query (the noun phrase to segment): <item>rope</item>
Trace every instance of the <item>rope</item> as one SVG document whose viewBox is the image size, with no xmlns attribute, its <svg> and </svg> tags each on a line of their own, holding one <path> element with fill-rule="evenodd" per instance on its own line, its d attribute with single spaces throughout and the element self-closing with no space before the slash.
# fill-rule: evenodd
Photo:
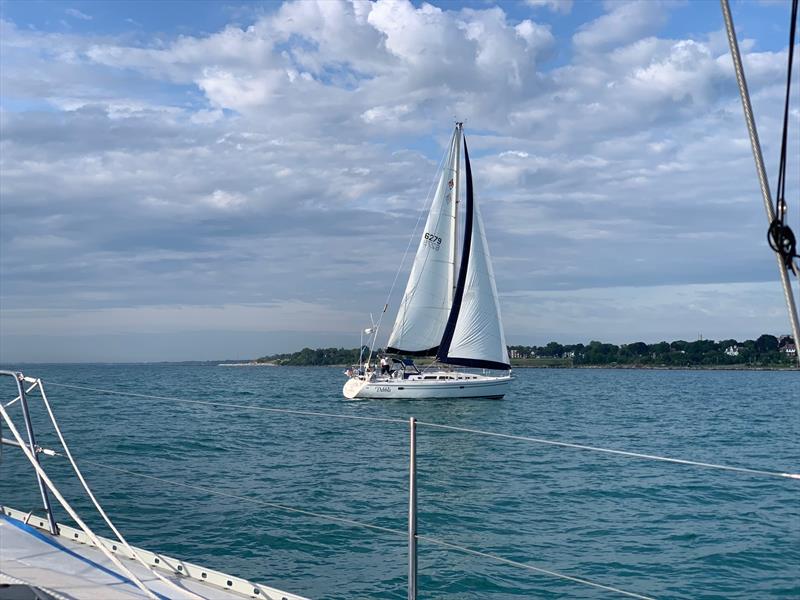
<svg viewBox="0 0 800 600">
<path fill-rule="evenodd" d="M 233 494 L 219 490 L 175 481 L 92 461 L 84 460 L 83 463 L 138 477 L 192 490 L 225 497 L 289 512 L 301 514 L 329 521 L 395 534 L 406 536 L 407 532 L 342 517 L 333 516 L 292 507 L 248 497 Z"/>
<path fill-rule="evenodd" d="M 383 422 L 407 425 L 409 421 L 402 419 L 366 416 L 350 415 L 338 413 L 329 413 L 288 409 L 282 409 L 242 404 L 225 403 L 146 394 L 113 390 L 102 389 L 76 385 L 48 382 L 48 385 L 59 387 L 81 390 L 113 395 L 118 395 L 168 401 L 211 406 L 218 408 L 232 408 L 277 413 L 292 414 L 304 416 L 311 416 L 369 421 Z"/>
<path fill-rule="evenodd" d="M 115 565 L 125 573 L 134 584 L 149 598 L 153 600 L 158 600 L 157 596 L 147 588 L 141 580 L 104 546 L 93 532 L 80 518 L 76 512 L 64 498 L 39 464 L 23 441 L 13 422 L 8 415 L 4 407 L 0 404 L 0 414 L 14 437 L 19 444 L 21 449 L 41 479 L 48 487 L 59 502 L 78 525 L 86 534 L 97 548 Z"/>
<path fill-rule="evenodd" d="M 787 269 L 791 269 L 798 275 L 793 263 L 794 258 L 798 257 L 796 250 L 796 239 L 791 229 L 785 222 L 787 207 L 785 198 L 788 131 L 792 69 L 798 5 L 798 0 L 793 0 L 792 4 L 786 87 L 783 125 L 778 177 L 776 189 L 776 204 L 775 208 L 776 216 L 769 226 L 768 235 L 768 241 L 772 249 L 780 255 Z"/>
<path fill-rule="evenodd" d="M 197 600 L 203 600 L 201 596 L 181 587 L 157 572 L 134 550 L 112 522 L 95 497 L 78 466 L 64 438 L 53 412 L 44 389 L 41 379 L 38 379 L 36 384 L 55 431 L 70 463 L 75 473 L 98 512 L 106 523 L 116 536 L 118 540 L 145 569 L 170 588 L 190 598 Z"/>
<path fill-rule="evenodd" d="M 542 444 L 585 450 L 636 458 L 709 468 L 742 473 L 795 479 L 800 480 L 800 474 L 770 471 L 708 463 L 626 451 L 558 441 L 532 437 L 486 431 L 432 423 L 417 421 L 417 425 L 440 429 L 470 433 L 495 437 L 525 441 Z"/>
<path fill-rule="evenodd" d="M 406 537 L 409 532 L 342 517 L 333 516 L 229 493 L 216 489 L 212 489 L 145 474 L 84 459 L 84 463 L 134 476 L 196 491 L 225 497 L 259 505 L 308 516 L 328 521 Z M 417 535 L 417 539 L 476 555 L 493 559 L 499 562 L 549 575 L 555 577 L 645 600 L 653 600 L 649 597 L 640 595 L 580 578 L 541 568 L 460 546 L 441 540 L 427 536 Z"/>
<path fill-rule="evenodd" d="M 754 118 L 736 34 L 728 0 L 720 0 L 721 7 L 735 73 L 740 94 L 744 115 L 752 150 L 764 207 L 768 223 L 772 223 L 776 217 L 768 182 L 759 139 Z M 786 265 L 780 255 L 776 252 L 775 256 L 788 313 L 793 338 L 797 342 L 800 338 L 800 322 Z M 800 353 L 797 353 L 797 362 L 800 367 Z"/>
</svg>

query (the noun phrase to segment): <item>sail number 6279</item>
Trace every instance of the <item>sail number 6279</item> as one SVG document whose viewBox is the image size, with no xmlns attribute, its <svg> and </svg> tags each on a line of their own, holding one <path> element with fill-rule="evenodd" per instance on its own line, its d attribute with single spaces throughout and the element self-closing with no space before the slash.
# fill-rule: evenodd
<svg viewBox="0 0 800 600">
<path fill-rule="evenodd" d="M 424 235 L 424 239 L 431 243 L 432 244 L 441 245 L 442 241 L 442 238 L 433 234 L 427 233 L 427 231 Z"/>
</svg>

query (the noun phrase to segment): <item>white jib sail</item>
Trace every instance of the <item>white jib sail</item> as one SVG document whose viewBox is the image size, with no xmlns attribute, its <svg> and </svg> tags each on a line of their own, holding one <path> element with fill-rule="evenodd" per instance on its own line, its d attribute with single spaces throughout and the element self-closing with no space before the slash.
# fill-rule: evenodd
<svg viewBox="0 0 800 600">
<path fill-rule="evenodd" d="M 447 358 L 464 359 L 478 361 L 490 361 L 509 368 L 509 358 L 501 318 L 496 285 L 483 223 L 478 204 L 474 200 L 472 236 L 463 296 Z"/>
<path fill-rule="evenodd" d="M 419 352 L 437 348 L 441 340 L 448 318 L 452 303 L 455 272 L 454 257 L 458 179 L 458 165 L 461 134 L 458 127 L 453 135 L 449 151 L 432 203 L 407 284 L 388 343 L 389 347 L 398 351 Z"/>
</svg>

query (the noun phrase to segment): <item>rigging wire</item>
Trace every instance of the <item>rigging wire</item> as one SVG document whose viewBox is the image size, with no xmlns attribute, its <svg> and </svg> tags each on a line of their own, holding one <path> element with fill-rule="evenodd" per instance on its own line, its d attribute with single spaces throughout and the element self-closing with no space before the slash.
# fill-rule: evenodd
<svg viewBox="0 0 800 600">
<path fill-rule="evenodd" d="M 786 268 L 793 271 L 796 276 L 800 276 L 794 260 L 800 257 L 797 253 L 797 241 L 791 228 L 786 222 L 787 205 L 785 198 L 788 135 L 791 81 L 798 8 L 798 0 L 792 0 L 790 35 L 788 52 L 786 90 L 780 158 L 775 203 L 775 217 L 770 224 L 767 237 L 769 245 L 782 259 Z M 800 340 L 796 341 L 800 345 Z"/>
<path fill-rule="evenodd" d="M 487 558 L 517 567 L 552 576 L 574 582 L 635 598 L 642 600 L 655 600 L 654 598 L 598 583 L 585 579 L 571 576 L 525 563 L 520 562 L 465 547 L 422 535 L 416 535 L 417 539 L 477 556 Z"/>
<path fill-rule="evenodd" d="M 408 537 L 407 531 L 377 525 L 344 517 L 340 517 L 288 506 L 230 493 L 219 490 L 176 481 L 125 469 L 93 461 L 83 460 L 83 463 L 137 477 L 205 493 L 221 496 L 288 512 L 309 516 L 334 523 L 367 529 L 400 536 Z M 654 600 L 650 597 L 638 594 L 602 584 L 589 580 L 568 575 L 555 571 L 538 567 L 469 548 L 428 536 L 416 535 L 416 539 L 451 549 L 459 550 L 466 553 L 495 560 L 495 561 L 569 581 L 618 593 L 625 596 L 646 600 Z"/>
<path fill-rule="evenodd" d="M 407 532 L 343 517 L 334 516 L 266 501 L 256 498 L 236 495 L 216 488 L 208 488 L 142 473 L 93 461 L 83 460 L 83 463 L 138 477 L 192 490 L 225 497 L 293 513 L 301 514 L 324 520 L 357 527 L 406 536 Z"/>
<path fill-rule="evenodd" d="M 138 577 L 101 543 L 99 539 L 61 494 L 58 489 L 35 459 L 34 455 L 23 440 L 4 407 L 0 404 L 0 416 L 6 423 L 10 431 L 28 460 L 31 464 L 42 482 L 46 485 L 71 518 L 75 521 L 96 547 L 117 567 L 128 577 L 130 581 L 144 593 L 146 597 L 155 600 L 159 599 Z"/>
<path fill-rule="evenodd" d="M 420 211 L 414 228 L 411 234 L 386 298 L 386 301 L 379 317 L 377 324 L 374 325 L 373 337 L 368 358 L 367 364 L 371 363 L 372 354 L 377 337 L 383 318 L 387 311 L 391 297 L 399 277 L 401 271 L 402 271 L 412 244 L 417 235 L 422 216 L 426 214 L 433 201 L 433 192 L 434 186 L 438 184 L 438 178 L 435 177 L 429 188 L 424 206 Z M 437 166 L 436 172 L 438 173 L 442 168 L 450 152 L 449 148 L 442 156 Z"/>
<path fill-rule="evenodd" d="M 709 463 L 627 451 L 540 438 L 474 429 L 421 421 L 417 421 L 417 425 L 440 429 L 524 441 L 548 445 L 572 448 L 635 458 L 701 467 L 755 475 L 779 477 L 800 480 L 800 473 L 788 473 Z M 265 412 L 293 414 L 304 416 L 347 419 L 408 425 L 408 421 L 404 419 L 306 411 L 265 407 L 251 405 L 197 400 L 103 389 L 77 385 L 48 382 L 48 385 L 106 394 L 210 406 L 217 408 L 252 410 Z"/>
<path fill-rule="evenodd" d="M 113 395 L 117 395 L 159 400 L 179 402 L 223 408 L 232 408 L 277 413 L 292 414 L 302 416 L 309 416 L 381 422 L 408 425 L 408 421 L 403 419 L 342 414 L 338 413 L 331 413 L 264 407 L 252 405 L 196 400 L 176 397 L 162 396 L 104 389 L 51 382 L 47 384 L 51 386 L 60 387 Z"/>
<path fill-rule="evenodd" d="M 775 209 L 772 202 L 770 190 L 751 102 L 730 7 L 729 0 L 720 0 L 721 7 L 732 60 L 751 146 L 764 208 L 767 217 L 767 221 L 770 225 L 776 218 Z M 800 338 L 800 324 L 791 283 L 786 265 L 780 254 L 775 253 L 776 261 L 778 268 L 793 337 L 796 343 Z M 797 362 L 800 367 L 800 351 L 797 355 Z"/>
<path fill-rule="evenodd" d="M 337 523 L 398 535 L 406 536 L 408 532 L 343 517 L 334 516 L 239 495 L 142 473 L 83 459 L 83 463 L 154 481 L 205 493 L 222 496 Z M 645 459 L 712 468 L 748 474 L 785 477 L 800 480 L 800 474 L 782 473 L 671 458 L 542 439 L 418 421 L 416 424 L 435 428 L 593 451 Z M 164 400 L 226 408 L 240 408 L 311 416 L 354 419 L 407 424 L 405 420 L 285 409 L 274 409 L 249 405 L 236 405 L 103 389 L 67 384 L 49 383 L 54 386 L 149 399 Z M 651 600 L 650 597 L 513 560 L 424 535 L 415 535 L 416 539 L 481 557 L 492 559 L 502 563 L 573 582 L 644 600 Z M 41 468 L 35 462 L 29 450 L 22 441 L 4 409 L 0 403 L 0 414 L 5 419 L 23 451 L 64 507 L 93 540 L 93 535 L 60 495 Z M 55 420 L 45 396 L 41 381 L 26 377 L 26 381 L 37 381 L 51 417 Z M 68 450 L 59 431 L 59 437 L 68 454 Z M 74 461 L 69 454 L 70 460 L 75 468 Z"/>
<path fill-rule="evenodd" d="M 417 426 L 425 426 L 438 429 L 462 432 L 515 440 L 591 451 L 643 459 L 716 469 L 747 474 L 780 477 L 800 480 L 800 474 L 771 471 L 724 465 L 672 458 L 657 455 L 645 454 L 606 448 L 517 435 L 493 432 L 426 422 L 417 421 Z"/>
<path fill-rule="evenodd" d="M 139 555 L 123 536 L 107 515 L 91 490 L 76 462 L 63 436 L 48 399 L 41 379 L 34 379 L 35 383 L 55 431 L 67 458 L 74 472 L 86 493 L 103 519 L 122 545 L 126 548 L 133 558 L 137 561 L 150 573 L 172 590 L 195 600 L 203 600 L 201 596 L 176 584 L 156 571 L 143 559 Z"/>
</svg>

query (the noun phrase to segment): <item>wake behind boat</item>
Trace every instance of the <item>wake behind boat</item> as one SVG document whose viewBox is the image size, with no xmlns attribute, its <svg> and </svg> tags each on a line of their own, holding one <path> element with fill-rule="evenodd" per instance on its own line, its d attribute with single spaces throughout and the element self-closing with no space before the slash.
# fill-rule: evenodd
<svg viewBox="0 0 800 600">
<path fill-rule="evenodd" d="M 366 330 L 374 335 L 366 362 L 350 370 L 342 392 L 346 398 L 432 398 L 503 397 L 511 380 L 510 365 L 501 319 L 494 275 L 483 223 L 474 195 L 471 167 L 462 123 L 457 122 L 405 290 L 389 340 L 380 374 L 371 363 L 378 327 Z M 466 191 L 463 240 L 458 260 L 458 242 L 460 168 L 463 139 Z M 431 365 L 420 370 L 409 357 L 436 357 Z"/>
</svg>

